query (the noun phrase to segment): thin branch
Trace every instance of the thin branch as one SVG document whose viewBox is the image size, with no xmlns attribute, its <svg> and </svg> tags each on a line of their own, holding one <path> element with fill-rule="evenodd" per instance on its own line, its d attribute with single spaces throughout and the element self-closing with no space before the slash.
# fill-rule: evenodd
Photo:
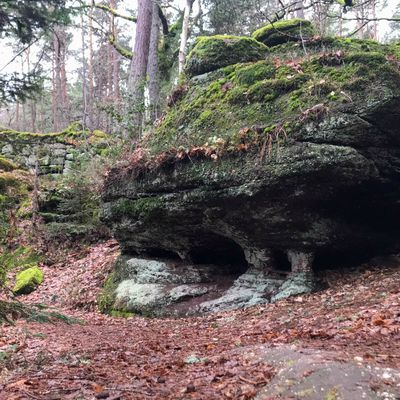
<svg viewBox="0 0 400 400">
<path fill-rule="evenodd" d="M 133 52 L 125 48 L 118 43 L 117 42 L 114 35 L 110 35 L 109 38 L 109 42 L 119 54 L 123 56 L 124 58 L 131 59 L 133 58 Z"/>
<path fill-rule="evenodd" d="M 354 31 L 351 33 L 346 36 L 349 37 L 353 36 L 365 27 L 370 21 L 367 21 L 365 22 L 359 27 Z"/>
<path fill-rule="evenodd" d="M 96 7 L 94 8 L 100 9 L 106 12 L 110 13 L 116 17 L 117 17 L 133 22 L 137 23 L 137 18 L 133 16 L 131 16 L 125 15 L 112 8 L 102 4 L 94 4 L 92 5 L 83 5 L 78 7 L 74 7 L 74 9 L 82 9 Z"/>
<path fill-rule="evenodd" d="M 341 18 L 345 21 L 366 21 L 368 22 L 381 21 L 400 22 L 400 18 L 388 18 L 382 17 L 376 18 L 358 17 L 355 18 Z M 326 15 L 330 18 L 338 18 L 338 16 L 330 15 Z"/>
<path fill-rule="evenodd" d="M 41 37 L 39 37 L 25 47 L 19 52 L 5 65 L 0 69 L 0 73 L 1 72 L 8 66 L 13 62 L 21 55 L 27 50 L 41 39 Z"/>
</svg>

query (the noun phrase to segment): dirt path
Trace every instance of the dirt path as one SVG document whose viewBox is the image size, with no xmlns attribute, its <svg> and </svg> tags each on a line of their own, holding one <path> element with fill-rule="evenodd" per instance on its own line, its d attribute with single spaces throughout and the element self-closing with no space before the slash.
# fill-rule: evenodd
<svg viewBox="0 0 400 400">
<path fill-rule="evenodd" d="M 64 313 L 81 319 L 83 324 L 43 324 L 20 321 L 14 327 L 6 326 L 0 328 L 0 400 L 33 399 L 49 400 L 64 399 L 206 399 L 302 399 L 317 400 L 400 399 L 400 283 L 400 272 L 396 263 L 387 263 L 379 269 L 371 265 L 351 274 L 329 274 L 333 288 L 316 294 L 289 299 L 275 304 L 195 318 L 179 319 L 114 318 L 73 308 L 63 309 Z M 50 296 L 51 284 L 34 294 L 36 300 Z M 91 252 L 86 257 L 99 265 L 99 261 Z M 110 247 L 104 246 L 104 253 L 110 254 Z"/>
</svg>

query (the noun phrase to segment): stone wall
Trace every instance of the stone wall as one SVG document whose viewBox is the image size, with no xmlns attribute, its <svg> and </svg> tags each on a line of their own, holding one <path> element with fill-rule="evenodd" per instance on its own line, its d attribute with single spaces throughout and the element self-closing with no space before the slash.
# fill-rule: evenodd
<svg viewBox="0 0 400 400">
<path fill-rule="evenodd" d="M 28 169 L 35 169 L 37 163 L 38 165 L 40 174 L 59 174 L 66 173 L 70 170 L 80 154 L 89 151 L 94 154 L 100 151 L 106 146 L 107 135 L 99 131 L 92 132 L 74 131 L 69 126 L 65 131 L 58 133 L 39 134 L 39 133 L 20 132 L 9 130 L 0 130 L 0 155 L 5 157 Z M 88 143 L 92 144 L 88 151 L 88 146 L 83 145 Z"/>
</svg>

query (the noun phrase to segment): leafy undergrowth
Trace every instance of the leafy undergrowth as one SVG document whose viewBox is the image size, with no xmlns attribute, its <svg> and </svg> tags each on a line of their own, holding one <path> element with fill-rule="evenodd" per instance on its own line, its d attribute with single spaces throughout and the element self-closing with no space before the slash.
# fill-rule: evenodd
<svg viewBox="0 0 400 400">
<path fill-rule="evenodd" d="M 247 309 L 184 319 L 148 319 L 140 317 L 116 318 L 76 308 L 85 297 L 77 302 L 66 302 L 63 312 L 85 321 L 84 325 L 17 322 L 15 326 L 2 326 L 0 340 L 0 399 L 125 399 L 251 399 L 261 387 L 267 384 L 276 372 L 268 363 L 250 355 L 260 345 L 276 346 L 288 343 L 301 347 L 334 351 L 337 359 L 396 368 L 400 367 L 400 260 L 396 257 L 374 261 L 353 271 L 326 272 L 325 277 L 330 285 L 329 289 L 315 294 L 295 297 L 274 304 L 258 306 Z M 87 299 L 96 298 L 99 288 L 81 273 L 76 274 L 72 267 L 81 264 L 82 271 L 86 268 L 103 271 L 116 252 L 115 244 L 109 242 L 92 248 L 82 260 L 71 260 L 64 267 L 66 274 L 58 273 L 57 286 L 42 286 L 37 293 L 24 297 L 30 301 L 45 300 L 57 292 L 66 297 L 70 292 L 62 289 L 74 283 L 84 292 L 86 287 L 90 295 Z"/>
</svg>

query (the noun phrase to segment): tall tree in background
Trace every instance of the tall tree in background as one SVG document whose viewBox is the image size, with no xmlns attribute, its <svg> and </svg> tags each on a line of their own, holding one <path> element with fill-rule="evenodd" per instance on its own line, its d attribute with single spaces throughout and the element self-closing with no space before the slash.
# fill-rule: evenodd
<svg viewBox="0 0 400 400">
<path fill-rule="evenodd" d="M 67 90 L 66 63 L 67 45 L 67 34 L 65 28 L 58 26 L 54 28 L 53 35 L 53 64 L 54 68 L 53 73 L 53 130 L 58 131 L 65 127 L 69 112 L 69 100 Z"/>
<path fill-rule="evenodd" d="M 186 59 L 187 44 L 189 33 L 189 25 L 190 15 L 192 11 L 194 0 L 186 0 L 183 19 L 181 37 L 180 41 L 179 56 L 179 64 L 178 71 L 180 75 L 183 71 Z"/>
<path fill-rule="evenodd" d="M 138 11 L 136 29 L 136 33 L 133 57 L 130 70 L 129 83 L 129 87 L 131 99 L 132 115 L 132 124 L 135 130 L 137 128 L 137 136 L 140 138 L 143 124 L 144 106 L 144 89 L 146 78 L 147 69 L 151 34 L 152 20 L 153 4 L 152 0 L 138 0 Z"/>
<path fill-rule="evenodd" d="M 153 4 L 152 20 L 151 33 L 149 47 L 149 53 L 147 71 L 149 79 L 148 85 L 149 99 L 149 106 L 150 122 L 155 121 L 158 117 L 160 110 L 160 75 L 158 57 L 158 50 L 161 21 L 159 15 L 159 6 L 155 1 Z"/>
</svg>

